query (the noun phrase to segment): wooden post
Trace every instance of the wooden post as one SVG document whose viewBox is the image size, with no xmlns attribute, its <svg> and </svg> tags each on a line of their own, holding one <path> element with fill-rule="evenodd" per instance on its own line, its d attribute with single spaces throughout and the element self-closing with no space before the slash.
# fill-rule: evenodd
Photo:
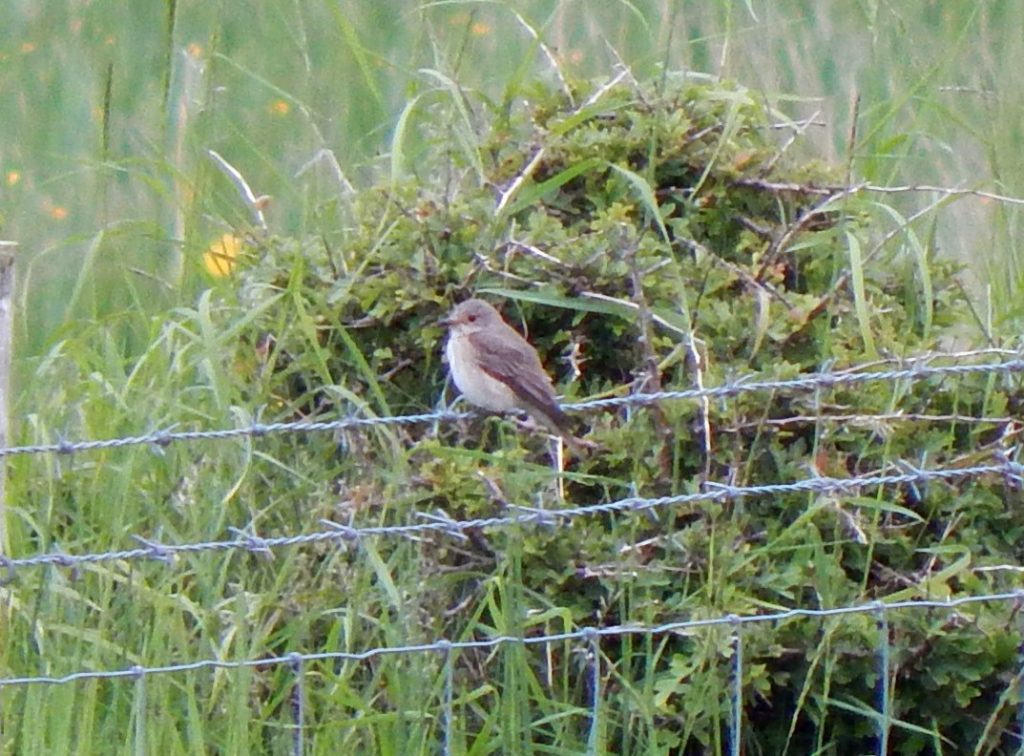
<svg viewBox="0 0 1024 756">
<path fill-rule="evenodd" d="M 15 300 L 15 251 L 18 244 L 8 241 L 0 241 L 0 449 L 10 446 L 9 421 L 13 332 L 13 312 Z M 6 494 L 6 484 L 7 470 L 6 458 L 0 458 L 0 554 L 7 554 Z"/>
</svg>

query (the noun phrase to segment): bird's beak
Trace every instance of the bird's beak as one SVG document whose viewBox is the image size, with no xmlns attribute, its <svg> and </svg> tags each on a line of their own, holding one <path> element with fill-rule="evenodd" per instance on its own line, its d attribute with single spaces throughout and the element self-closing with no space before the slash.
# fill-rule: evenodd
<svg viewBox="0 0 1024 756">
<path fill-rule="evenodd" d="M 438 320 L 437 322 L 440 326 L 447 327 L 451 327 L 454 323 L 450 315 L 446 315 Z"/>
</svg>

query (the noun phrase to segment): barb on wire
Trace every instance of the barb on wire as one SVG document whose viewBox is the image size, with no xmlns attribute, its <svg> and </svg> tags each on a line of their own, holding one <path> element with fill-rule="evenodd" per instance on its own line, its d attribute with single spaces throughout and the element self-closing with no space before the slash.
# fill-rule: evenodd
<svg viewBox="0 0 1024 756">
<path fill-rule="evenodd" d="M 295 545 L 332 542 L 342 545 L 368 537 L 414 537 L 431 533 L 457 538 L 472 530 L 526 525 L 553 526 L 572 519 L 622 512 L 645 512 L 666 507 L 796 493 L 855 493 L 867 488 L 918 484 L 933 481 L 945 481 L 994 474 L 1024 485 L 1024 465 L 1005 458 L 998 464 L 928 469 L 908 468 L 898 473 L 871 473 L 848 478 L 814 477 L 791 482 L 750 486 L 737 486 L 713 482 L 706 482 L 707 491 L 651 498 L 633 496 L 609 502 L 546 510 L 524 507 L 511 507 L 515 514 L 462 520 L 426 513 L 416 513 L 419 523 L 359 527 L 321 520 L 327 530 L 281 537 L 256 537 L 244 531 L 233 530 L 235 537 L 231 540 L 175 544 L 159 544 L 135 536 L 144 548 L 74 555 L 65 553 L 43 553 L 28 557 L 5 559 L 0 565 L 14 576 L 19 568 L 51 565 L 67 567 L 109 561 L 154 559 L 170 564 L 176 555 L 216 551 L 240 550 L 273 555 L 273 550 Z"/>
<path fill-rule="evenodd" d="M 1024 373 L 1024 358 L 971 364 L 930 365 L 925 362 L 941 359 L 956 360 L 977 356 L 974 352 L 924 355 L 908 367 L 886 370 L 867 370 L 870 366 L 853 367 L 842 372 L 822 372 L 781 380 L 742 378 L 717 386 L 639 394 L 565 404 L 566 411 L 600 410 L 626 406 L 644 406 L 664 401 L 718 399 L 759 392 L 809 391 L 874 382 L 918 381 L 935 377 L 993 373 Z M 471 413 L 443 410 L 434 412 L 390 417 L 350 417 L 329 421 L 303 421 L 254 424 L 237 428 L 185 431 L 162 430 L 140 435 L 99 440 L 71 441 L 0 448 L 0 458 L 30 454 L 70 454 L 88 451 L 151 444 L 165 446 L 177 441 L 223 440 L 244 437 L 258 437 L 272 434 L 325 432 L 374 427 L 400 427 L 466 419 Z"/>
<path fill-rule="evenodd" d="M 307 653 L 290 652 L 283 655 L 233 661 L 210 659 L 151 667 L 136 666 L 113 670 L 78 671 L 61 676 L 44 675 L 0 678 L 0 688 L 44 684 L 57 685 L 97 679 L 137 678 L 141 675 L 168 674 L 200 670 L 254 668 L 287 665 L 293 669 L 312 662 L 359 662 L 390 655 L 440 652 L 447 655 L 463 650 L 490 649 L 509 644 L 532 646 L 575 641 L 595 642 L 601 638 L 628 635 L 666 635 L 719 626 L 728 626 L 736 629 L 747 624 L 780 622 L 799 619 L 815 619 L 906 610 L 936 609 L 950 611 L 969 605 L 988 602 L 1024 602 L 1024 590 L 1009 592 L 964 596 L 942 600 L 926 599 L 888 602 L 874 601 L 832 608 L 816 609 L 794 608 L 766 614 L 744 615 L 729 614 L 708 618 L 675 621 L 656 625 L 633 624 L 599 627 L 588 626 L 560 633 L 524 636 L 499 635 L 486 638 L 458 641 L 439 639 L 429 643 L 371 648 L 363 651 L 338 651 Z"/>
</svg>

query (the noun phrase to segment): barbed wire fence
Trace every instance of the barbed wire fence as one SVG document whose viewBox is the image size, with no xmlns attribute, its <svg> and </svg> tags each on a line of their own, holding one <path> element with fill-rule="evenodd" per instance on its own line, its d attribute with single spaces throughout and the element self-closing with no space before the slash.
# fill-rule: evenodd
<svg viewBox="0 0 1024 756">
<path fill-rule="evenodd" d="M 520 644 L 526 647 L 575 641 L 586 651 L 590 691 L 588 751 L 597 754 L 602 712 L 601 639 L 626 635 L 665 635 L 712 627 L 730 628 L 732 645 L 729 735 L 730 753 L 742 753 L 743 649 L 743 628 L 753 624 L 859 615 L 873 615 L 878 629 L 878 644 L 874 651 L 878 666 L 876 722 L 879 754 L 886 754 L 893 715 L 888 683 L 891 667 L 888 619 L 892 613 L 925 610 L 955 611 L 970 605 L 999 601 L 1024 606 L 1024 589 L 935 600 L 878 601 L 823 609 L 794 609 L 755 615 L 729 615 L 652 625 L 632 624 L 586 627 L 560 633 L 495 637 L 458 641 L 441 638 L 424 644 L 374 647 L 361 652 L 299 652 L 234 661 L 201 659 L 160 666 L 135 665 L 122 669 L 82 670 L 59 676 L 0 676 L 0 691 L 27 686 L 69 684 L 86 680 L 127 680 L 140 687 L 152 676 L 202 670 L 287 667 L 293 674 L 290 710 L 293 753 L 306 751 L 305 666 L 313 662 L 360 662 L 379 657 L 406 654 L 439 654 L 443 660 L 444 682 L 441 718 L 445 753 L 450 753 L 454 704 L 453 657 L 456 652 Z M 842 478 L 813 475 L 793 482 L 741 487 L 708 480 L 696 493 L 649 498 L 633 496 L 609 502 L 549 509 L 511 505 L 503 516 L 458 520 L 439 513 L 414 512 L 415 523 L 363 526 L 323 521 L 320 530 L 265 538 L 249 530 L 232 528 L 232 537 L 219 541 L 163 543 L 133 535 L 136 545 L 121 550 L 87 553 L 46 552 L 23 556 L 0 556 L 0 584 L 15 580 L 21 571 L 41 567 L 68 567 L 107 562 L 154 560 L 172 566 L 180 555 L 219 551 L 265 553 L 296 545 L 334 543 L 342 547 L 375 538 L 411 538 L 431 532 L 462 540 L 471 531 L 533 525 L 552 525 L 614 512 L 647 512 L 699 502 L 720 502 L 787 493 L 848 494 L 885 486 L 911 486 L 991 475 L 1000 476 L 1018 490 L 1024 485 L 1024 464 L 1019 463 L 1020 445 L 994 447 L 988 463 L 921 468 L 902 461 L 897 471 L 879 471 Z M 827 371 L 781 380 L 739 378 L 714 387 L 633 395 L 564 405 L 570 411 L 646 406 L 659 402 L 702 399 L 728 399 L 754 392 L 814 391 L 873 382 L 897 383 L 973 375 L 1010 376 L 1024 374 L 1024 357 L 1017 351 L 991 349 L 971 352 L 937 353 L 902 361 L 897 366 L 879 370 L 880 362 L 836 372 Z M 283 434 L 328 432 L 449 422 L 470 416 L 467 412 L 441 411 L 393 417 L 349 417 L 331 421 L 264 423 L 210 430 L 162 430 L 131 436 L 0 448 L 0 459 L 23 455 L 70 455 L 137 445 L 157 446 Z M 1022 646 L 1014 685 L 1019 692 L 1016 719 L 1021 754 L 1024 749 L 1024 650 Z M 1005 426 L 1009 439 L 1019 434 L 1019 417 L 957 417 L 945 415 L 928 418 L 967 420 Z M 1024 572 L 1018 564 L 984 568 Z M 861 421 L 874 416 L 850 416 Z"/>
<path fill-rule="evenodd" d="M 938 353 L 902 360 L 908 367 L 867 372 L 860 366 L 840 372 L 825 372 L 778 380 L 757 380 L 741 377 L 718 386 L 638 394 L 562 405 L 568 411 L 598 410 L 626 406 L 642 406 L 664 401 L 729 398 L 749 393 L 766 393 L 776 391 L 807 391 L 874 382 L 920 381 L 933 377 L 960 377 L 975 374 L 1015 374 L 1024 372 L 1024 359 L 1018 351 L 990 349 L 967 352 Z M 180 431 L 169 429 L 132 436 L 99 440 L 74 441 L 64 440 L 58 443 L 29 445 L 0 448 L 0 458 L 29 454 L 67 454 L 137 445 L 167 446 L 172 443 L 208 440 L 224 440 L 246 436 L 257 438 L 271 434 L 306 433 L 349 430 L 379 426 L 406 426 L 449 421 L 471 417 L 469 412 L 437 411 L 426 413 L 388 417 L 349 417 L 332 421 L 304 421 L 269 423 L 256 423 L 241 427 L 212 430 Z M 1005 356 L 1002 361 L 968 364 L 930 365 L 931 361 L 950 360 L 956 363 L 965 359 L 994 355 Z"/>
</svg>

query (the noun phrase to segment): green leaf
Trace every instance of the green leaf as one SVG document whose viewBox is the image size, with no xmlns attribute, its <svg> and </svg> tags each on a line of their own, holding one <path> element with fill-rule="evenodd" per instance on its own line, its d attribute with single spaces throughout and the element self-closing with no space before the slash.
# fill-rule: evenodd
<svg viewBox="0 0 1024 756">
<path fill-rule="evenodd" d="M 580 175 L 605 162 L 596 158 L 589 158 L 574 164 L 556 174 L 550 178 L 538 184 L 526 184 L 519 191 L 519 195 L 516 200 L 508 205 L 505 211 L 506 215 L 513 215 L 530 206 L 550 192 L 554 191 Z"/>
<path fill-rule="evenodd" d="M 853 497 L 855 498 L 843 500 L 843 506 L 852 506 L 862 509 L 867 509 L 879 512 L 894 514 L 920 522 L 926 521 L 919 514 L 905 507 L 900 506 L 888 501 L 880 500 L 864 497 Z"/>
<path fill-rule="evenodd" d="M 604 162 L 608 168 L 624 177 L 636 192 L 640 201 L 656 224 L 665 243 L 671 246 L 671 238 L 662 219 L 659 206 L 654 193 L 649 183 L 640 175 L 626 168 L 609 162 Z"/>
<path fill-rule="evenodd" d="M 877 359 L 877 352 L 871 330 L 871 325 L 865 289 L 863 266 L 860 243 L 856 236 L 847 230 L 846 235 L 851 275 L 851 283 L 853 288 L 855 309 L 857 314 L 859 329 L 864 346 L 866 356 L 872 359 Z"/>
</svg>

